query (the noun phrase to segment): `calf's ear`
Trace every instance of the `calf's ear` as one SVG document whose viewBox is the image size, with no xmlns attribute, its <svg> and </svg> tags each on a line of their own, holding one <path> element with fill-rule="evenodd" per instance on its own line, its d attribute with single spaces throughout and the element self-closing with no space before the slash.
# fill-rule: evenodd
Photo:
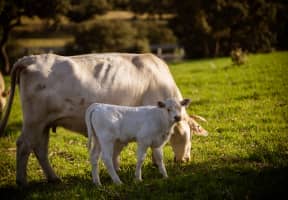
<svg viewBox="0 0 288 200">
<path fill-rule="evenodd" d="M 187 98 L 185 99 L 184 99 L 179 103 L 183 106 L 188 107 L 191 102 L 191 100 Z"/>
<path fill-rule="evenodd" d="M 161 101 L 158 101 L 157 103 L 159 108 L 165 108 L 165 103 Z"/>
</svg>

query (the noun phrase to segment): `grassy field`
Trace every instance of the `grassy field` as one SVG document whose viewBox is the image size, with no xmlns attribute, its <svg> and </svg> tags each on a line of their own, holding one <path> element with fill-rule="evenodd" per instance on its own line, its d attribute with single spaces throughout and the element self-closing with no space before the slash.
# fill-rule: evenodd
<svg viewBox="0 0 288 200">
<path fill-rule="evenodd" d="M 145 161 L 143 169 L 143 183 L 135 183 L 133 180 L 136 161 L 134 144 L 130 145 L 121 154 L 122 161 L 120 177 L 125 184 L 121 186 L 114 186 L 105 168 L 101 161 L 100 176 L 104 186 L 98 189 L 93 185 L 86 146 L 87 139 L 79 135 L 63 129 L 57 129 L 57 133 L 52 133 L 49 148 L 49 157 L 53 167 L 62 180 L 60 184 L 50 184 L 46 183 L 41 169 L 34 155 L 29 158 L 28 171 L 29 187 L 24 189 L 17 188 L 15 184 L 15 142 L 21 130 L 21 109 L 18 92 L 15 99 L 7 130 L 8 137 L 0 138 L 0 196 L 9 199 L 158 199 L 277 199 L 280 195 L 287 195 L 288 175 L 288 83 L 287 79 L 288 71 L 288 52 L 276 52 L 269 54 L 250 55 L 247 64 L 242 66 L 232 66 L 229 58 L 223 58 L 182 62 L 170 65 L 174 77 L 184 96 L 191 98 L 193 102 L 189 109 L 189 113 L 199 114 L 207 119 L 208 123 L 203 125 L 210 133 L 208 137 L 199 137 L 193 136 L 191 153 L 192 161 L 184 164 L 174 164 L 171 147 L 167 144 L 164 150 L 165 161 L 169 177 L 166 181 L 162 179 L 157 169 L 152 166 L 150 158 Z"/>
</svg>

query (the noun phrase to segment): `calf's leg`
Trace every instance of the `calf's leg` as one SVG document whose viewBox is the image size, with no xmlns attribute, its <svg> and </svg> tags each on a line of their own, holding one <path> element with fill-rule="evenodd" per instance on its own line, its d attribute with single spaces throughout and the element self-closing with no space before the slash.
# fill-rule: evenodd
<svg viewBox="0 0 288 200">
<path fill-rule="evenodd" d="M 98 185 L 96 186 L 101 186 L 101 184 L 99 176 L 98 162 L 101 155 L 101 148 L 99 143 L 96 137 L 94 135 L 93 140 L 93 146 L 91 150 L 90 148 L 90 162 L 92 166 L 92 176 L 94 184 Z"/>
<path fill-rule="evenodd" d="M 157 165 L 160 173 L 162 174 L 164 178 L 167 178 L 168 177 L 167 173 L 163 160 L 163 151 L 162 147 L 158 147 L 160 148 L 153 148 L 152 150 L 154 154 L 154 158 Z"/>
<path fill-rule="evenodd" d="M 114 167 L 112 159 L 113 155 L 114 145 L 115 142 L 109 141 L 105 141 L 105 139 L 99 139 L 100 145 L 101 145 L 102 153 L 102 158 L 105 165 L 107 169 L 110 176 L 115 184 L 122 184 L 122 182 L 119 177 Z"/>
<path fill-rule="evenodd" d="M 137 181 L 142 181 L 142 174 L 141 169 L 146 156 L 147 148 L 147 146 L 140 143 L 140 145 L 138 142 L 137 157 L 137 161 L 136 168 L 135 177 Z"/>
<path fill-rule="evenodd" d="M 115 170 L 118 171 L 120 170 L 120 154 L 122 150 L 126 145 L 125 143 L 117 142 L 115 142 L 114 147 L 113 158 L 113 162 Z"/>
</svg>

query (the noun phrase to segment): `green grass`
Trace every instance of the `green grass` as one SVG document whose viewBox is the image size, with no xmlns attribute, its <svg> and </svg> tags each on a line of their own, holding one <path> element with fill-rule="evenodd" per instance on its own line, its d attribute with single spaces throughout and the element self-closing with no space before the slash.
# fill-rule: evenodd
<svg viewBox="0 0 288 200">
<path fill-rule="evenodd" d="M 28 173 L 30 187 L 23 189 L 18 188 L 15 184 L 15 142 L 21 130 L 21 110 L 18 92 L 15 99 L 7 130 L 9 136 L 0 139 L 0 193 L 10 199 L 158 199 L 261 199 L 265 198 L 276 199 L 281 195 L 285 195 L 288 182 L 288 136 L 287 132 L 288 106 L 288 52 L 276 52 L 269 54 L 250 55 L 247 64 L 242 66 L 231 66 L 230 58 L 223 58 L 204 60 L 188 61 L 170 65 L 174 77 L 184 96 L 191 98 L 193 102 L 189 109 L 189 113 L 199 114 L 207 119 L 208 123 L 203 125 L 210 133 L 208 137 L 199 137 L 193 136 L 191 153 L 192 161 L 185 164 L 174 164 L 171 147 L 167 144 L 164 150 L 165 161 L 169 177 L 166 181 L 162 179 L 157 169 L 152 166 L 150 159 L 146 159 L 143 169 L 143 183 L 135 183 L 133 179 L 136 160 L 135 155 L 135 144 L 130 145 L 121 153 L 122 161 L 120 177 L 125 184 L 121 186 L 113 185 L 105 167 L 101 162 L 100 173 L 103 187 L 97 188 L 92 184 L 92 180 L 86 147 L 87 139 L 77 134 L 61 129 L 51 135 L 49 150 L 49 158 L 56 172 L 62 178 L 62 183 L 56 184 L 50 184 L 46 183 L 41 169 L 34 155 L 29 158 Z"/>
</svg>

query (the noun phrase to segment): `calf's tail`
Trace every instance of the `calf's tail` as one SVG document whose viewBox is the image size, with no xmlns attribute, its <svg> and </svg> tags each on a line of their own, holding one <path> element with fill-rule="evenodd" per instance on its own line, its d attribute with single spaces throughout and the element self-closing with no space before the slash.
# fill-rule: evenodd
<svg viewBox="0 0 288 200">
<path fill-rule="evenodd" d="M 92 146 L 92 142 L 94 139 L 94 142 L 96 138 L 94 137 L 96 137 L 94 133 L 91 121 L 91 117 L 93 113 L 93 111 L 91 111 L 88 107 L 88 109 L 85 114 L 85 121 L 87 130 L 88 142 L 88 146 L 87 144 L 89 152 L 91 151 Z M 93 137 L 93 140 L 92 139 Z"/>
</svg>

